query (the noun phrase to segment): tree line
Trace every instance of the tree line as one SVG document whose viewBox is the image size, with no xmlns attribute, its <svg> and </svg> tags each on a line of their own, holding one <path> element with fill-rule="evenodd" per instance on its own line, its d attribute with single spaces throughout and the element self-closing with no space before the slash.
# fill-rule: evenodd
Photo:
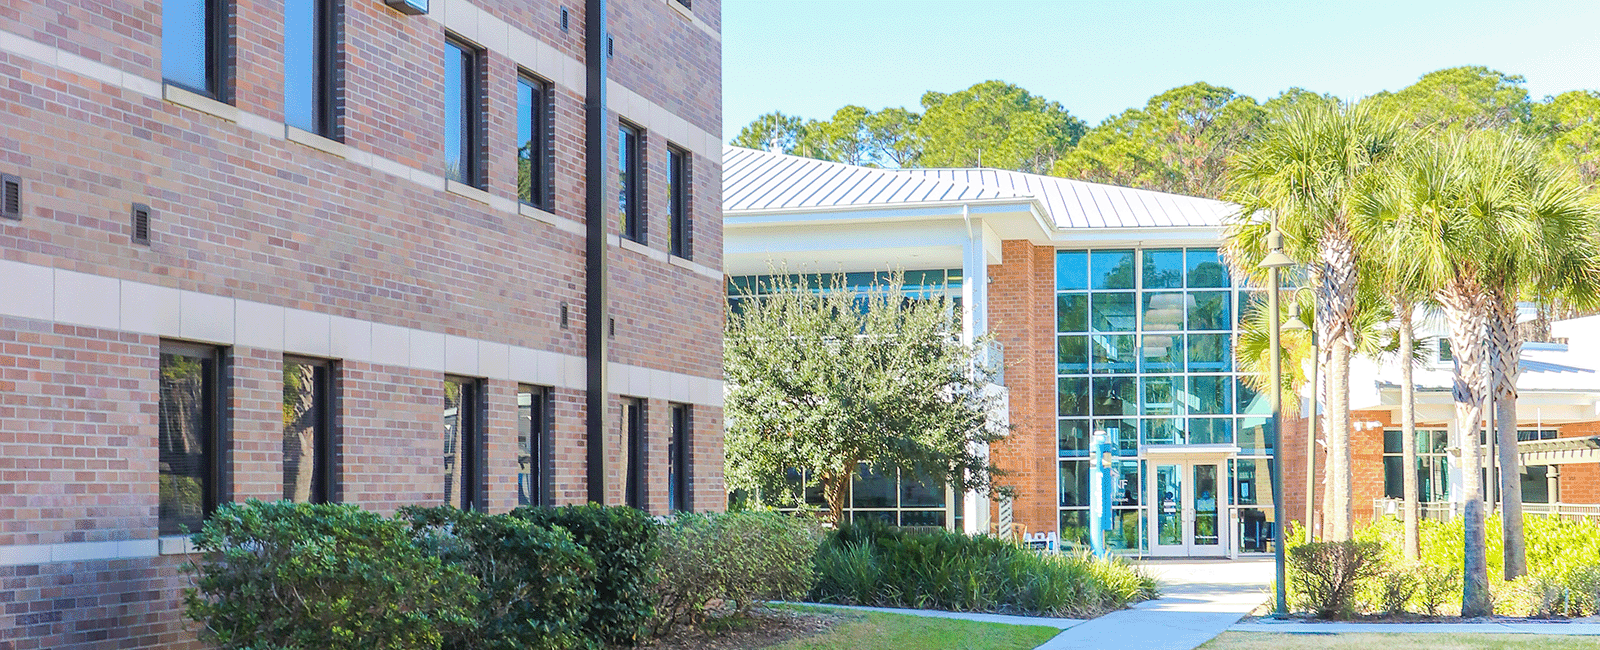
<svg viewBox="0 0 1600 650">
<path fill-rule="evenodd" d="M 1305 103 L 1340 104 L 1340 98 L 1295 87 L 1262 101 L 1221 86 L 1199 82 L 1155 94 L 1145 105 L 1111 116 L 1092 128 L 1060 104 L 1003 81 L 986 81 L 953 93 L 927 92 L 921 98 L 919 111 L 895 106 L 874 111 L 860 105 L 846 105 L 826 119 L 808 119 L 775 111 L 759 116 L 738 133 L 734 145 L 844 163 L 887 168 L 932 167 L 991 167 L 1220 199 L 1227 191 L 1228 162 L 1289 111 Z M 1588 186 L 1600 179 L 1600 91 L 1575 90 L 1536 100 L 1529 95 L 1523 78 L 1477 65 L 1432 71 L 1402 90 L 1379 93 L 1367 99 L 1378 113 L 1414 128 L 1458 126 L 1471 129 L 1502 129 L 1545 144 L 1545 155 L 1573 168 Z"/>
</svg>

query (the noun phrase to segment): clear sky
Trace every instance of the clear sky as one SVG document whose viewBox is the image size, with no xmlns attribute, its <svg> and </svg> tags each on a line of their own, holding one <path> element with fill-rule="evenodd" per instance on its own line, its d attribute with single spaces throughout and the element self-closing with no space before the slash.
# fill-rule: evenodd
<svg viewBox="0 0 1600 650">
<path fill-rule="evenodd" d="M 1600 88 L 1600 0 L 1564 2 L 1468 1 L 1313 2 L 1298 0 L 1267 2 L 920 0 L 723 0 L 724 136 L 728 140 L 755 116 L 774 110 L 822 119 L 844 104 L 918 108 L 924 90 L 955 91 L 987 79 L 1001 79 L 1058 102 L 1091 125 L 1175 86 L 1205 80 L 1263 100 L 1293 85 L 1350 98 L 1403 87 L 1428 71 L 1460 65 L 1482 65 L 1524 76 L 1535 99 L 1569 90 Z"/>
</svg>

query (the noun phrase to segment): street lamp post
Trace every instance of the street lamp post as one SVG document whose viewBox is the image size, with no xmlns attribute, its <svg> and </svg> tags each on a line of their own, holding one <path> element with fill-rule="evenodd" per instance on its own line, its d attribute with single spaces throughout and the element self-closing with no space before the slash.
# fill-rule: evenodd
<svg viewBox="0 0 1600 650">
<path fill-rule="evenodd" d="M 1282 234 L 1274 227 L 1268 238 L 1269 252 L 1259 265 L 1268 271 L 1268 307 L 1271 322 L 1269 338 L 1271 373 L 1270 405 L 1272 412 L 1273 469 L 1272 474 L 1273 508 L 1275 527 L 1275 616 L 1287 616 L 1285 545 L 1285 511 L 1283 497 L 1284 450 L 1281 438 L 1282 422 L 1282 382 L 1281 339 L 1280 284 L 1279 280 L 1280 270 L 1295 263 L 1282 251 Z"/>
</svg>

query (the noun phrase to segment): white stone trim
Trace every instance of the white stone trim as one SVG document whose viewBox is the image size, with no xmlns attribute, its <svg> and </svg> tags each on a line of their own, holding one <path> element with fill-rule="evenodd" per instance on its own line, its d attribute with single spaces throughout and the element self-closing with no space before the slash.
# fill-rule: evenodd
<svg viewBox="0 0 1600 650">
<path fill-rule="evenodd" d="M 166 536 L 159 538 L 159 555 L 191 554 L 195 552 L 195 548 L 191 537 L 186 535 L 178 536 Z"/>
<path fill-rule="evenodd" d="M 291 308 L 0 259 L 0 315 L 205 342 L 280 350 L 286 353 L 340 359 L 582 390 L 586 389 L 586 358 L 577 356 Z M 722 407 L 723 380 L 611 362 L 609 368 L 612 393 Z"/>
<path fill-rule="evenodd" d="M 160 547 L 156 539 L 94 542 L 0 545 L 0 566 L 36 565 L 61 562 L 130 559 L 157 557 Z M 189 538 L 182 538 L 186 543 Z"/>
<path fill-rule="evenodd" d="M 447 192 L 487 205 L 491 204 L 491 197 L 490 193 L 482 189 L 450 179 L 446 179 L 445 184 Z"/>
<path fill-rule="evenodd" d="M 163 84 L 163 97 L 166 101 L 199 111 L 237 124 L 240 120 L 241 111 L 236 107 L 195 93 L 171 84 Z"/>
<path fill-rule="evenodd" d="M 553 213 L 534 206 L 518 203 L 518 211 L 522 216 L 530 218 L 546 223 L 573 234 L 586 235 L 583 225 L 575 221 L 561 217 Z"/>
</svg>

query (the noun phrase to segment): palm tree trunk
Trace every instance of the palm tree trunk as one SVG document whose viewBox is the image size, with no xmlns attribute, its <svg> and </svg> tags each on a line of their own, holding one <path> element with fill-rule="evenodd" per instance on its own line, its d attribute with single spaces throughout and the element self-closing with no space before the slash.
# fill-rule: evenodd
<svg viewBox="0 0 1600 650">
<path fill-rule="evenodd" d="M 1482 482 L 1482 447 L 1479 436 L 1486 381 L 1484 370 L 1488 311 L 1481 288 L 1474 281 L 1455 278 L 1437 293 L 1446 311 L 1451 332 L 1455 369 L 1453 391 L 1462 464 L 1464 513 L 1464 544 L 1462 617 L 1480 617 L 1492 614 L 1492 604 L 1488 584 L 1485 533 L 1486 521 Z"/>
<path fill-rule="evenodd" d="M 1413 312 L 1414 306 L 1409 301 L 1400 300 L 1396 302 L 1396 311 L 1399 318 L 1399 351 L 1401 366 L 1401 409 L 1402 465 L 1404 509 L 1404 555 L 1409 560 L 1417 560 L 1419 556 L 1419 527 L 1420 505 L 1419 482 L 1417 472 L 1417 450 L 1415 414 L 1415 390 L 1413 378 L 1414 362 L 1413 350 L 1414 344 Z"/>
<path fill-rule="evenodd" d="M 1326 511 L 1325 539 L 1329 541 L 1350 541 L 1353 535 L 1352 469 L 1350 443 L 1349 378 L 1358 277 L 1355 243 L 1348 232 L 1332 230 L 1325 233 L 1318 245 L 1320 262 L 1317 268 L 1319 276 L 1315 288 L 1318 302 L 1316 315 L 1320 338 L 1329 348 L 1327 424 L 1329 487 L 1332 494 L 1330 507 Z"/>
<path fill-rule="evenodd" d="M 1500 289 L 1492 294 L 1491 343 L 1495 352 L 1490 356 L 1494 363 L 1494 394 L 1498 452 L 1503 544 L 1504 577 L 1509 581 L 1526 574 L 1525 542 L 1520 469 L 1517 449 L 1517 380 L 1519 372 L 1521 342 L 1516 327 L 1515 297 Z"/>
<path fill-rule="evenodd" d="M 1326 539 L 1330 541 L 1350 541 L 1353 537 L 1353 502 L 1351 496 L 1351 484 L 1352 460 L 1350 444 L 1349 401 L 1349 376 L 1351 349 L 1343 340 L 1334 341 L 1329 376 L 1329 426 L 1327 431 L 1329 467 L 1332 472 L 1330 482 L 1332 505 L 1326 516 L 1329 521 Z"/>
</svg>

